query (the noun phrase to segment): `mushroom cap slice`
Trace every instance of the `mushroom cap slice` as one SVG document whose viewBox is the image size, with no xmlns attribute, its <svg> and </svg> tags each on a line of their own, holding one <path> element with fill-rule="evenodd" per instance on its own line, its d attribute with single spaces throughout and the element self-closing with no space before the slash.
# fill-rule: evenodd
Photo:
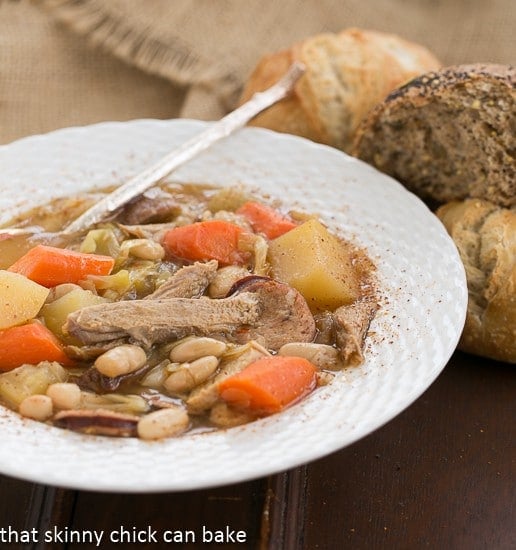
<svg viewBox="0 0 516 550">
<path fill-rule="evenodd" d="M 54 416 L 53 421 L 55 426 L 90 435 L 99 435 L 119 437 L 135 437 L 137 434 L 137 424 L 139 420 L 139 416 L 115 412 L 104 409 L 87 410 L 85 409 L 62 411 Z"/>
</svg>

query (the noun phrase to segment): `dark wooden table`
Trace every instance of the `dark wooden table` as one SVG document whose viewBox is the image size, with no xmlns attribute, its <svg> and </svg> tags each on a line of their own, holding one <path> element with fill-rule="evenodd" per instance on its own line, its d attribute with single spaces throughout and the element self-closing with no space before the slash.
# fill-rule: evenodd
<svg viewBox="0 0 516 550">
<path fill-rule="evenodd" d="M 231 486 L 194 492 L 147 495 L 126 495 L 64 490 L 37 485 L 0 476 L 0 548 L 96 548 L 95 544 L 73 543 L 73 537 L 104 530 L 101 548 L 166 548 L 179 546 L 189 548 L 221 548 L 222 543 L 202 543 L 203 529 L 206 539 L 246 540 L 231 545 L 242 548 L 283 549 L 386 549 L 507 550 L 516 548 L 515 487 L 514 406 L 516 394 L 515 367 L 456 353 L 439 378 L 418 401 L 387 425 L 353 445 L 308 465 L 272 477 Z M 13 531 L 20 537 L 23 533 L 33 541 L 37 532 L 40 542 L 14 543 Z M 177 542 L 193 536 L 197 542 L 185 545 Z M 47 530 L 54 542 L 46 544 L 43 539 Z M 109 537 L 127 541 L 118 544 L 108 542 Z M 126 542 L 139 539 L 144 542 L 132 545 Z"/>
</svg>

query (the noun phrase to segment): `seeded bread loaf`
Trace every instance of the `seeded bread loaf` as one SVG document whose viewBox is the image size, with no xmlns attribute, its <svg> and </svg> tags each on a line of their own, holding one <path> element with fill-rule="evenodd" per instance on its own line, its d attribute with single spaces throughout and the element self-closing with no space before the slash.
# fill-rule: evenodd
<svg viewBox="0 0 516 550">
<path fill-rule="evenodd" d="M 456 243 L 465 268 L 468 282 L 469 297 L 467 319 L 459 347 L 465 351 L 516 364 L 516 211 L 499 207 L 489 202 L 476 199 L 469 199 L 464 201 L 455 201 L 438 208 L 437 214 Z"/>
<path fill-rule="evenodd" d="M 472 197 L 482 198 L 505 207 L 516 206 L 516 69 L 510 66 L 477 64 L 450 67 L 418 77 L 392 93 L 367 116 L 357 133 L 353 154 L 396 178 L 419 196 L 441 202 Z"/>
<path fill-rule="evenodd" d="M 338 34 L 320 34 L 294 45 L 290 49 L 264 57 L 253 72 L 244 89 L 241 101 L 246 101 L 256 92 L 264 89 L 273 84 L 286 70 L 293 60 L 298 60 L 306 65 L 306 73 L 297 84 L 293 95 L 272 107 L 254 119 L 253 125 L 293 134 L 349 151 L 357 128 L 366 113 L 392 90 L 419 74 L 439 68 L 440 62 L 425 48 L 390 34 L 358 29 L 347 29 Z"/>
</svg>

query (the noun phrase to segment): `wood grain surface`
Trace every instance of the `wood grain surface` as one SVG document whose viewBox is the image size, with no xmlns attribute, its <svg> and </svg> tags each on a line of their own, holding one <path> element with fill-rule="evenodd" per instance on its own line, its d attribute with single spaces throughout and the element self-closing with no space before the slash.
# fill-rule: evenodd
<svg viewBox="0 0 516 550">
<path fill-rule="evenodd" d="M 494 362 L 456 353 L 442 374 L 420 399 L 388 424 L 354 445 L 307 465 L 266 479 L 201 491 L 147 495 L 125 495 L 56 489 L 0 476 L 0 529 L 18 531 L 36 529 L 40 536 L 48 529 L 59 534 L 62 539 L 73 532 L 104 531 L 103 548 L 218 548 L 226 546 L 266 550 L 359 549 L 392 549 L 505 550 L 516 548 L 514 419 L 516 390 L 514 366 Z M 54 549 L 96 548 L 95 543 L 85 544 L 55 540 L 51 543 L 0 543 L 0 548 Z M 185 544 L 162 541 L 166 531 L 186 538 L 188 530 L 194 533 L 196 541 Z M 235 538 L 240 530 L 246 542 L 227 544 L 216 543 L 214 537 Z M 125 543 L 108 543 L 108 534 L 120 538 L 121 528 L 128 532 Z M 139 537 L 148 541 L 130 544 L 128 538 Z M 212 535 L 212 542 L 202 542 L 203 528 L 207 539 Z"/>
</svg>

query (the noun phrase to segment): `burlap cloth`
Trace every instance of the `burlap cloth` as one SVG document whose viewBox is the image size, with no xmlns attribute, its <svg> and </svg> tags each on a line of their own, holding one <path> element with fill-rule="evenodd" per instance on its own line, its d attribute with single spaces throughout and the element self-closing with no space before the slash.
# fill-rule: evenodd
<svg viewBox="0 0 516 550">
<path fill-rule="evenodd" d="M 446 64 L 483 61 L 513 64 L 516 32 L 516 0 L 32 0 L 0 0 L 0 143 L 61 127 L 107 120 L 125 120 L 144 117 L 169 118 L 180 116 L 208 119 L 217 118 L 234 105 L 243 82 L 263 53 L 279 49 L 312 34 L 355 26 L 393 32 L 427 46 Z"/>
</svg>

